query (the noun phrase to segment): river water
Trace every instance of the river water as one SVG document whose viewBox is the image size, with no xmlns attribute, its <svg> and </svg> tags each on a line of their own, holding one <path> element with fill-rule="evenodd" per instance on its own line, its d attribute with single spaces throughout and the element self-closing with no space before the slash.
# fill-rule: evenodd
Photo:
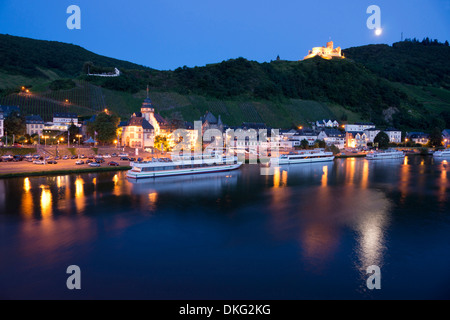
<svg viewBox="0 0 450 320">
<path fill-rule="evenodd" d="M 287 166 L 276 169 L 273 176 L 261 176 L 258 166 L 246 165 L 240 170 L 227 173 L 165 178 L 135 182 L 127 181 L 124 172 L 24 178 L 0 180 L 0 299 L 436 299 L 450 299 L 450 163 L 430 157 L 412 156 L 402 160 L 369 161 L 365 159 L 339 159 L 329 163 Z M 68 290 L 66 268 L 75 264 L 81 268 L 81 290 Z M 381 271 L 381 290 L 367 289 L 367 267 L 377 265 Z"/>
</svg>

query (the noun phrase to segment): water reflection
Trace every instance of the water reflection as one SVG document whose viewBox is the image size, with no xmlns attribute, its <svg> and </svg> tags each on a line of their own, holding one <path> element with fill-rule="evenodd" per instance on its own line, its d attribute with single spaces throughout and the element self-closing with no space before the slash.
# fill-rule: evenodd
<svg viewBox="0 0 450 320">
<path fill-rule="evenodd" d="M 40 185 L 41 191 L 40 203 L 41 209 L 41 215 L 44 220 L 52 216 L 52 194 L 48 186 Z"/>
<path fill-rule="evenodd" d="M 137 265 L 148 257 L 158 257 L 158 263 L 147 261 L 152 267 L 155 275 L 165 266 L 173 266 L 187 256 L 192 269 L 206 272 L 204 280 L 216 278 L 203 268 L 206 258 L 211 265 L 219 259 L 223 269 L 244 270 L 237 276 L 253 273 L 259 280 L 269 267 L 275 269 L 281 265 L 292 283 L 317 276 L 332 284 L 340 284 L 335 270 L 337 266 L 355 278 L 361 277 L 360 285 L 365 286 L 366 268 L 371 265 L 382 266 L 396 261 L 393 241 L 409 236 L 414 240 L 416 226 L 422 223 L 421 217 L 438 232 L 447 229 L 449 206 L 448 162 L 416 156 L 404 160 L 371 162 L 364 159 L 337 160 L 333 162 L 279 167 L 273 176 L 261 176 L 258 167 L 246 166 L 242 170 L 227 173 L 131 181 L 126 180 L 124 173 L 110 173 L 0 180 L 0 219 L 8 218 L 16 224 L 0 224 L 4 238 L 2 252 L 13 253 L 16 265 L 27 265 L 21 271 L 57 269 L 52 264 L 68 265 L 77 257 L 86 261 L 96 260 L 100 251 L 105 260 L 116 261 L 117 254 L 125 254 L 129 260 L 118 266 L 114 265 L 111 270 L 122 275 L 130 264 Z M 409 255 L 415 251 L 412 244 L 409 249 L 400 248 Z M 260 261 L 270 265 L 261 273 Z M 169 271 L 162 271 L 162 277 L 173 276 Z M 269 283 L 276 288 L 278 278 Z M 234 273 L 227 281 L 233 282 L 236 278 Z M 421 230 L 425 238 L 431 235 Z M 300 287 L 292 285 L 291 292 Z M 290 286 L 287 280 L 282 286 Z M 91 256 L 85 253 L 94 250 Z"/>
<path fill-rule="evenodd" d="M 78 213 L 83 212 L 85 205 L 84 186 L 84 181 L 79 175 L 75 181 L 75 205 Z"/>
<path fill-rule="evenodd" d="M 193 175 L 166 177 L 155 179 L 128 180 L 128 182 L 131 186 L 131 193 L 139 195 L 147 195 L 153 193 L 171 193 L 175 197 L 199 195 L 217 196 L 224 191 L 224 189 L 235 186 L 241 174 L 240 170 L 239 171 L 227 172 L 211 174 Z"/>
<path fill-rule="evenodd" d="M 383 262 L 383 253 L 385 249 L 385 235 L 386 229 L 389 225 L 389 214 L 391 203 L 382 191 L 370 188 L 370 174 L 371 170 L 389 171 L 390 163 L 387 167 L 382 164 L 375 164 L 376 168 L 367 160 L 350 159 L 329 164 L 318 164 L 290 166 L 283 168 L 286 175 L 284 184 L 277 169 L 275 172 L 273 188 L 270 192 L 270 211 L 273 217 L 272 226 L 275 235 L 280 239 L 286 239 L 292 234 L 298 233 L 302 259 L 307 267 L 314 272 L 321 272 L 329 267 L 341 240 L 342 229 L 350 227 L 357 233 L 355 253 L 358 258 L 358 270 L 365 270 L 369 266 L 375 264 L 381 266 Z M 337 176 L 344 180 L 338 184 L 334 183 Z"/>
</svg>

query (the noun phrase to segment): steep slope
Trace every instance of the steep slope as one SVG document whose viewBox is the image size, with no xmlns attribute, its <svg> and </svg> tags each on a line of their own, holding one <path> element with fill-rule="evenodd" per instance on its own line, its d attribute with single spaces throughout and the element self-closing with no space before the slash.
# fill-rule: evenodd
<svg viewBox="0 0 450 320">
<path fill-rule="evenodd" d="M 372 121 L 379 125 L 393 125 L 403 129 L 430 129 L 436 126 L 450 126 L 446 121 L 450 106 L 448 86 L 449 80 L 449 47 L 438 43 L 401 42 L 392 46 L 382 45 L 358 47 L 344 50 L 348 59 L 330 61 L 317 58 L 304 61 L 275 61 L 268 63 L 260 63 L 240 58 L 200 67 L 190 68 L 184 67 L 171 71 L 159 71 L 131 63 L 97 55 L 78 46 L 56 42 L 42 41 L 0 34 L 0 104 L 19 104 L 26 113 L 38 113 L 48 118 L 55 111 L 70 110 L 86 116 L 107 108 L 116 112 L 124 118 L 139 110 L 147 84 L 151 87 L 151 96 L 157 108 L 164 116 L 192 121 L 197 119 L 208 110 L 220 115 L 228 125 L 239 125 L 243 122 L 264 122 L 273 127 L 289 127 L 324 118 L 334 118 L 341 121 Z M 87 65 L 91 72 L 109 71 L 118 66 L 122 73 L 121 77 L 105 78 L 86 76 Z M 19 89 L 25 85 L 31 92 L 27 95 Z"/>
</svg>

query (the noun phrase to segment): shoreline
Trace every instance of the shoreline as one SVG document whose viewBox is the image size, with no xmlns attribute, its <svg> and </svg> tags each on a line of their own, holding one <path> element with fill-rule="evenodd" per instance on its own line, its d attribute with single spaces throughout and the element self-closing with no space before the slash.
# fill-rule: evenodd
<svg viewBox="0 0 450 320">
<path fill-rule="evenodd" d="M 73 169 L 69 169 L 51 170 L 47 171 L 27 172 L 17 172 L 4 174 L 0 174 L 0 179 L 4 179 L 24 177 L 37 177 L 41 176 L 64 175 L 76 174 L 93 173 L 109 172 L 122 171 L 126 171 L 132 168 L 128 166 L 121 166 L 119 167 L 105 167 L 93 168 Z"/>
</svg>

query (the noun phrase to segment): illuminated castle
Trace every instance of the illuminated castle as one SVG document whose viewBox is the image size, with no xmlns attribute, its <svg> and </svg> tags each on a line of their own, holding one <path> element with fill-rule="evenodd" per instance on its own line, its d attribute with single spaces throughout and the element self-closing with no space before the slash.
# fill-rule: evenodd
<svg viewBox="0 0 450 320">
<path fill-rule="evenodd" d="M 311 50 L 310 50 L 308 55 L 304 58 L 304 60 L 312 58 L 316 56 L 319 56 L 325 59 L 330 60 L 333 58 L 339 58 L 343 59 L 346 58 L 342 55 L 341 48 L 339 47 L 335 49 L 334 48 L 334 43 L 331 41 L 327 43 L 326 47 L 315 47 Z"/>
</svg>

